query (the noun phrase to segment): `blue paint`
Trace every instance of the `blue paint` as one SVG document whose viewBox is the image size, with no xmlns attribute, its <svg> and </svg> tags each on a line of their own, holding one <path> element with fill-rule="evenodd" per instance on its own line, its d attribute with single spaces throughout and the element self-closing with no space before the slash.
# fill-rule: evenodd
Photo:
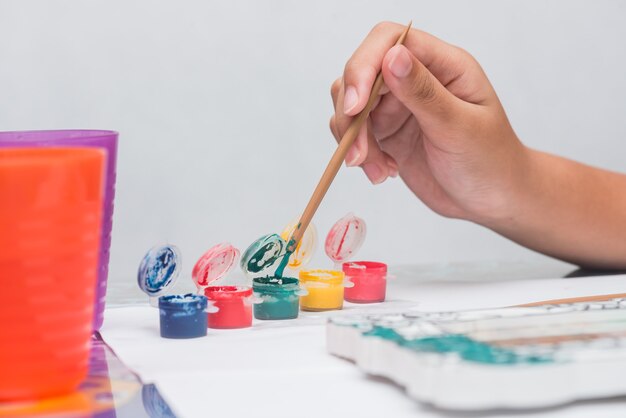
<svg viewBox="0 0 626 418">
<path fill-rule="evenodd" d="M 144 257 L 139 266 L 137 278 L 139 287 L 143 291 L 150 296 L 157 296 L 165 291 L 168 287 L 172 285 L 177 277 L 180 270 L 180 253 L 177 247 L 168 245 L 153 247 Z"/>
<path fill-rule="evenodd" d="M 292 319 L 297 318 L 299 311 L 299 298 L 300 288 L 298 279 L 287 277 L 280 278 L 276 277 L 253 278 L 253 290 L 256 298 L 262 300 L 262 303 L 255 303 L 254 308 L 254 317 L 261 320 L 273 320 Z"/>
<path fill-rule="evenodd" d="M 363 333 L 364 336 L 373 336 L 393 341 L 399 345 L 418 352 L 423 352 L 443 354 L 455 354 L 467 361 L 493 365 L 511 365 L 523 363 L 532 364 L 552 362 L 552 358 L 546 354 L 518 353 L 511 349 L 497 346 L 475 340 L 465 335 L 459 334 L 448 334 L 410 339 L 406 339 L 393 329 L 379 326 L 375 326 L 372 330 Z"/>
<path fill-rule="evenodd" d="M 207 299 L 204 295 L 188 294 L 183 295 L 171 295 L 159 297 L 160 323 L 160 332 L 162 337 L 180 339 L 200 337 L 207 335 Z"/>
</svg>

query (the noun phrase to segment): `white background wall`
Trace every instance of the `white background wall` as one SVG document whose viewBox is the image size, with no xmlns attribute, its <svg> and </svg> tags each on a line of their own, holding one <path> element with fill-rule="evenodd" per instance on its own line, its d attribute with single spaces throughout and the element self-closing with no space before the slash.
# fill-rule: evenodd
<svg viewBox="0 0 626 418">
<path fill-rule="evenodd" d="M 111 273 L 111 281 L 133 279 L 141 255 L 156 242 L 168 241 L 180 245 L 186 260 L 185 274 L 204 249 L 227 240 L 243 249 L 256 237 L 278 229 L 301 212 L 335 145 L 327 127 L 332 109 L 328 86 L 341 72 L 347 58 L 376 21 L 409 22 L 473 53 L 481 62 L 499 94 L 517 133 L 528 145 L 623 172 L 626 146 L 626 72 L 626 2 L 612 1 L 401 1 L 326 0 L 308 1 L 208 1 L 204 0 L 0 1 L 0 129 L 97 128 L 117 129 L 121 134 Z M 367 220 L 370 234 L 359 257 L 399 263 L 419 263 L 459 260 L 528 259 L 539 256 L 475 225 L 441 218 L 427 210 L 397 179 L 373 188 L 359 169 L 342 169 L 314 221 L 322 233 L 348 211 L 354 211 Z M 319 251 L 316 264 L 323 267 L 327 262 Z"/>
</svg>

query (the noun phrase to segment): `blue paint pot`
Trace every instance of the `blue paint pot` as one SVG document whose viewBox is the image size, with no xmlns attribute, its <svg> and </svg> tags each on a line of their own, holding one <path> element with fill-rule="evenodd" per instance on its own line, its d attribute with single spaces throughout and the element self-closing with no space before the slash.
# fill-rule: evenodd
<svg viewBox="0 0 626 418">
<path fill-rule="evenodd" d="M 254 313 L 254 318 L 262 320 L 273 320 L 292 319 L 297 318 L 299 310 L 299 301 L 302 291 L 299 285 L 298 279 L 287 277 L 280 278 L 272 277 L 259 277 L 253 279 L 253 289 L 255 298 Z"/>
<path fill-rule="evenodd" d="M 159 297 L 160 323 L 160 331 L 161 337 L 168 338 L 181 339 L 201 337 L 207 335 L 207 299 L 204 295 L 188 294 L 183 295 L 171 295 Z"/>
</svg>

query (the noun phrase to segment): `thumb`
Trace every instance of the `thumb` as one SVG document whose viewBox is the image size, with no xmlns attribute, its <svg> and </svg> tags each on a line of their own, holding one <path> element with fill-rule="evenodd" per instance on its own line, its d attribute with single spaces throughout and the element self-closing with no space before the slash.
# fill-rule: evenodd
<svg viewBox="0 0 626 418">
<path fill-rule="evenodd" d="M 431 72 L 403 45 L 397 45 L 390 49 L 384 58 L 382 66 L 383 77 L 386 85 L 396 98 L 406 106 L 420 122 L 423 128 L 436 127 L 455 120 L 460 115 L 463 102 L 447 90 Z"/>
</svg>

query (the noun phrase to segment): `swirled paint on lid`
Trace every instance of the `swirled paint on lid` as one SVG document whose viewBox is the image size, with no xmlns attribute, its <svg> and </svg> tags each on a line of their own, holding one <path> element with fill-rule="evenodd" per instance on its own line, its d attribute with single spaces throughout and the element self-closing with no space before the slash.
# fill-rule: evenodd
<svg viewBox="0 0 626 418">
<path fill-rule="evenodd" d="M 317 244 L 317 231 L 314 224 L 310 223 L 303 235 L 295 250 L 290 254 L 287 266 L 292 269 L 297 269 L 307 264 L 311 259 L 315 252 Z M 280 235 L 286 242 L 289 239 L 297 227 L 299 220 L 296 219 L 286 225 Z"/>
<path fill-rule="evenodd" d="M 350 259 L 361 247 L 366 237 L 366 225 L 364 220 L 351 213 L 349 213 L 334 224 L 327 235 L 325 243 L 325 251 L 328 257 L 338 265 Z"/>
<path fill-rule="evenodd" d="M 238 261 L 240 251 L 229 243 L 221 243 L 212 247 L 203 254 L 198 260 L 194 266 L 192 272 L 192 278 L 198 289 L 202 289 L 226 276 L 226 275 Z"/>
<path fill-rule="evenodd" d="M 152 298 L 162 294 L 175 283 L 179 275 L 181 266 L 181 255 L 179 250 L 176 246 L 167 244 L 168 245 L 158 245 L 150 249 L 143 258 L 138 269 L 137 278 L 138 285 L 142 291 Z"/>
<path fill-rule="evenodd" d="M 276 234 L 269 234 L 263 236 L 252 243 L 244 252 L 240 261 L 240 265 L 243 271 L 248 275 L 256 276 L 261 275 L 268 274 L 268 270 L 280 259 L 285 256 L 286 244 L 285 240 Z"/>
</svg>

